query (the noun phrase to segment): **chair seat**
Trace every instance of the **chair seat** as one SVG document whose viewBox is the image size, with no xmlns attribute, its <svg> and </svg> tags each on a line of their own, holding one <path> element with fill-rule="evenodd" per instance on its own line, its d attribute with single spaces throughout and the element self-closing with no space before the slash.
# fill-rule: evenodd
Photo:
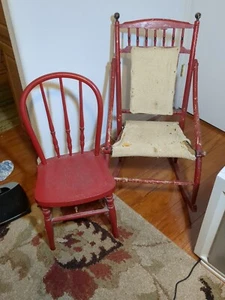
<svg viewBox="0 0 225 300">
<path fill-rule="evenodd" d="M 127 121 L 120 140 L 113 145 L 113 149 L 112 156 L 115 157 L 136 156 L 155 157 L 161 157 L 184 158 L 192 160 L 195 160 L 195 154 L 194 150 L 190 147 L 190 142 L 185 136 L 179 126 L 178 122 L 169 122 L 143 121 Z"/>
<path fill-rule="evenodd" d="M 115 187 L 115 182 L 108 168 L 106 161 L 102 155 L 96 156 L 90 151 L 82 153 L 76 153 L 71 156 L 65 155 L 59 158 L 55 157 L 47 159 L 47 165 L 40 164 L 37 170 L 38 174 L 35 192 L 35 198 L 38 204 L 43 207 L 53 207 L 57 206 L 61 207 L 66 206 L 71 206 L 96 200 L 107 195 L 111 195 Z"/>
</svg>

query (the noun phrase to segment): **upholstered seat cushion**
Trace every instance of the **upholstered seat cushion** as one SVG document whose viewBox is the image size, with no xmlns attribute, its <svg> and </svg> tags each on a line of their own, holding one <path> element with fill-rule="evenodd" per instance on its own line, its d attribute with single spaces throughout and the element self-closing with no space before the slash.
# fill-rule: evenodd
<svg viewBox="0 0 225 300">
<path fill-rule="evenodd" d="M 190 147 L 190 142 L 185 136 L 179 126 L 178 122 L 134 121 L 126 121 L 125 127 L 121 136 L 120 140 L 113 145 L 113 149 L 112 156 L 115 157 L 134 156 L 157 157 L 163 157 L 184 158 L 192 160 L 195 160 L 195 154 L 194 150 Z"/>
</svg>

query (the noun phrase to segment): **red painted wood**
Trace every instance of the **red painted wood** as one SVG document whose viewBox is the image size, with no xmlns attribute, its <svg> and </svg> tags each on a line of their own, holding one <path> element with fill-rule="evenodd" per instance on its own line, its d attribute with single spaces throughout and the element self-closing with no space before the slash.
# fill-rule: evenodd
<svg viewBox="0 0 225 300">
<path fill-rule="evenodd" d="M 83 82 L 79 81 L 79 96 L 80 112 L 80 143 L 81 153 L 85 152 L 84 151 L 84 143 L 85 145 L 84 140 L 85 140 L 84 133 L 84 119 L 83 102 L 83 96 L 82 83 Z"/>
<path fill-rule="evenodd" d="M 171 28 L 192 28 L 194 27 L 193 24 L 186 22 L 174 20 L 166 19 L 144 19 L 140 20 L 136 20 L 128 22 L 125 22 L 120 24 L 120 28 L 142 28 L 155 29 L 157 30 L 162 29 L 160 30 Z"/>
<path fill-rule="evenodd" d="M 48 208 L 41 208 L 44 217 L 44 221 L 47 235 L 48 236 L 49 244 L 51 250 L 55 250 L 54 235 L 52 220 L 51 210 Z"/>
<path fill-rule="evenodd" d="M 145 45 L 147 48 L 148 44 L 148 29 L 145 29 Z"/>
<path fill-rule="evenodd" d="M 131 37 L 130 28 L 128 28 L 128 46 L 131 46 Z"/>
<path fill-rule="evenodd" d="M 118 177 L 114 177 L 117 182 L 122 182 L 126 183 L 131 182 L 135 183 L 152 184 L 165 184 L 182 185 L 186 186 L 190 185 L 193 185 L 194 183 L 190 181 L 182 181 L 170 180 L 166 180 L 148 179 L 142 179 L 132 178 Z"/>
<path fill-rule="evenodd" d="M 136 28 L 136 46 L 139 46 L 139 28 Z"/>
<path fill-rule="evenodd" d="M 196 58 L 194 62 L 193 82 L 193 103 L 194 119 L 195 133 L 196 131 L 195 142 L 195 148 L 197 152 L 197 155 L 201 155 L 202 149 L 202 142 L 200 125 L 200 121 L 198 103 L 198 62 Z"/>
<path fill-rule="evenodd" d="M 121 113 L 122 108 L 121 97 L 122 99 L 121 88 L 121 78 L 120 59 L 120 32 L 119 21 L 115 21 L 115 52 L 116 78 L 116 101 L 117 121 L 117 135 L 119 135 L 122 129 L 122 111 Z"/>
<path fill-rule="evenodd" d="M 54 157 L 49 159 L 46 168 L 43 164 L 38 165 L 37 172 L 37 181 L 35 193 L 35 197 L 39 205 L 43 207 L 52 207 L 56 206 L 60 207 L 65 206 L 73 206 L 96 200 L 111 194 L 115 186 L 115 182 L 110 173 L 106 162 L 102 154 L 96 156 L 93 151 L 88 151 L 83 153 L 75 153 L 71 156 L 67 155 L 63 155 L 60 159 Z M 50 177 L 52 181 L 48 182 L 48 186 L 46 186 L 46 180 L 50 180 Z"/>
<path fill-rule="evenodd" d="M 64 90 L 62 78 L 59 78 L 60 88 L 61 95 L 63 108 L 64 114 L 65 127 L 67 138 L 67 144 L 70 156 L 71 154 L 72 156 L 72 140 L 70 134 L 70 127 L 68 115 L 67 111 L 67 107 L 66 103 Z"/>
<path fill-rule="evenodd" d="M 52 218 L 52 222 L 55 223 L 65 221 L 73 220 L 77 219 L 84 218 L 99 214 L 106 213 L 108 212 L 108 208 L 106 207 L 101 209 L 96 209 L 92 211 L 84 212 L 76 212 L 76 213 L 64 216 L 60 216 Z"/>
<path fill-rule="evenodd" d="M 171 42 L 171 46 L 174 47 L 175 39 L 176 30 L 174 27 L 172 30 L 172 37 Z"/>
<path fill-rule="evenodd" d="M 202 158 L 205 154 L 202 149 L 202 142 L 200 124 L 199 116 L 198 99 L 198 62 L 196 58 L 194 61 L 193 82 L 193 105 L 195 129 L 196 134 L 195 137 L 196 160 L 195 164 L 194 185 L 194 189 L 192 195 L 191 203 L 195 211 L 196 210 L 197 210 L 196 204 L 196 200 L 200 184 L 202 165 Z"/>
<path fill-rule="evenodd" d="M 112 227 L 112 231 L 114 236 L 117 237 L 119 236 L 118 229 L 116 225 L 117 223 L 115 207 L 113 197 L 112 195 L 108 197 L 106 197 L 107 206 L 109 210 L 109 218 L 111 221 Z"/>
<path fill-rule="evenodd" d="M 51 135 L 52 135 L 52 139 L 55 151 L 57 155 L 57 157 L 60 157 L 59 147 L 57 138 L 56 137 L 55 129 L 53 123 L 49 109 L 46 96 L 44 90 L 43 84 L 41 82 L 40 84 L 40 88 L 44 104 L 45 110 L 46 110 L 46 114 L 48 121 L 49 126 Z"/>
<path fill-rule="evenodd" d="M 106 141 L 105 145 L 103 149 L 104 153 L 106 154 L 111 154 L 111 134 L 112 130 L 113 112 L 114 103 L 115 89 L 115 71 L 116 63 L 115 58 L 113 58 L 111 63 L 110 82 L 109 102 L 108 115 L 107 123 L 108 125 L 106 129 Z M 109 160 L 109 156 L 107 155 L 107 159 Z"/>
<path fill-rule="evenodd" d="M 157 30 L 154 30 L 154 46 L 156 46 L 157 42 Z"/>
<path fill-rule="evenodd" d="M 166 34 L 166 30 L 164 28 L 163 31 L 163 42 L 162 46 L 165 47 Z"/>
<path fill-rule="evenodd" d="M 108 212 L 113 234 L 117 236 L 116 212 L 115 211 L 112 194 L 115 188 L 115 181 L 109 170 L 107 162 L 104 156 L 100 151 L 100 143 L 103 113 L 103 104 L 101 95 L 95 84 L 84 76 L 77 74 L 65 72 L 58 72 L 41 76 L 30 83 L 25 89 L 21 97 L 20 108 L 22 119 L 36 151 L 42 162 L 37 167 L 37 177 L 35 191 L 35 199 L 37 203 L 41 208 L 44 216 L 44 220 L 50 248 L 55 250 L 53 223 L 89 216 L 96 214 Z M 56 79 L 58 79 L 59 87 L 56 85 L 56 91 L 60 91 L 60 95 L 62 102 L 62 112 L 64 115 L 64 124 L 61 125 L 66 131 L 69 154 L 59 155 L 50 158 L 46 158 L 39 142 L 32 127 L 27 109 L 27 102 L 31 93 L 36 87 L 40 86 L 44 104 L 55 149 L 58 143 L 55 137 L 55 132 L 53 122 L 51 118 L 46 96 L 44 90 L 43 84 Z M 72 150 L 72 138 L 70 132 L 70 126 L 66 103 L 66 93 L 64 88 L 65 78 L 78 82 L 79 92 L 79 105 L 75 107 L 79 108 L 80 123 L 77 129 L 77 137 L 80 131 L 80 138 L 81 150 L 75 154 Z M 84 111 L 85 107 L 90 103 L 90 99 L 86 102 L 82 91 L 83 85 L 87 85 L 92 91 L 94 95 L 93 101 L 97 102 L 97 122 L 92 126 L 96 126 L 95 135 L 95 143 L 94 148 L 89 151 L 84 151 L 84 122 L 85 124 Z M 78 206 L 100 199 L 105 199 L 106 205 L 104 209 L 89 209 L 82 212 L 74 213 L 52 218 L 51 211 L 54 207 L 59 207 Z M 113 73 L 115 78 L 115 68 L 113 68 Z"/>
<path fill-rule="evenodd" d="M 181 49 L 183 47 L 184 37 L 185 30 L 186 29 L 182 28 L 181 33 L 180 46 Z"/>
<path fill-rule="evenodd" d="M 184 129 L 185 125 L 185 118 L 187 111 L 188 103 L 190 92 L 191 83 L 194 65 L 195 56 L 197 43 L 199 28 L 199 26 L 200 22 L 196 20 L 194 24 L 192 40 L 190 53 L 189 58 L 187 73 L 183 99 L 182 110 L 183 113 L 181 118 L 180 121 L 180 125 L 181 129 Z"/>
</svg>

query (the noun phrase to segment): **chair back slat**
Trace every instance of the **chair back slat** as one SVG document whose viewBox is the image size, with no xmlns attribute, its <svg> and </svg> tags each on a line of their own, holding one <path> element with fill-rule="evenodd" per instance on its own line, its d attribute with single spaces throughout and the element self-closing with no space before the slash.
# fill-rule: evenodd
<svg viewBox="0 0 225 300">
<path fill-rule="evenodd" d="M 139 46 L 139 28 L 136 28 L 136 46 Z"/>
<path fill-rule="evenodd" d="M 64 115 L 65 128 L 66 134 L 67 144 L 68 150 L 70 155 L 72 155 L 72 141 L 70 133 L 70 127 L 68 115 L 66 102 L 64 90 L 63 81 L 61 77 L 59 79 L 60 89 L 62 101 L 62 103 Z"/>
<path fill-rule="evenodd" d="M 85 142 L 84 131 L 84 119 L 83 102 L 83 96 L 82 83 L 83 82 L 79 81 L 79 97 L 80 113 L 80 145 L 81 153 L 83 153 L 84 149 Z"/>
<path fill-rule="evenodd" d="M 157 30 L 154 30 L 154 46 L 156 46 L 157 42 Z"/>
<path fill-rule="evenodd" d="M 56 156 L 60 158 L 66 155 L 71 155 L 75 152 L 79 152 L 83 153 L 92 149 L 96 156 L 100 154 L 101 133 L 103 116 L 103 101 L 99 90 L 95 84 L 87 78 L 78 74 L 66 72 L 57 72 L 44 75 L 34 80 L 26 87 L 21 96 L 20 105 L 21 116 L 25 127 L 29 135 L 42 164 L 46 164 L 49 157 Z M 40 95 L 42 101 L 49 129 L 49 133 L 45 131 L 42 137 L 42 133 L 36 125 L 40 116 L 36 118 L 36 114 L 40 113 L 39 106 Z M 85 108 L 91 109 L 91 116 L 93 116 L 93 124 L 88 120 L 88 130 L 85 131 L 85 121 L 87 118 L 84 113 Z M 94 142 L 93 148 L 85 149 L 85 134 L 90 140 L 90 145 Z M 46 139 L 50 136 L 53 147 L 48 151 L 46 158 L 46 147 L 50 145 Z M 93 131 L 95 139 L 92 141 L 92 131 Z M 53 156 L 50 152 L 54 149 Z M 85 101 L 86 98 L 90 98 L 89 101 Z M 76 120 L 79 125 L 76 127 Z"/>
<path fill-rule="evenodd" d="M 145 29 L 145 45 L 147 48 L 148 44 L 148 29 Z"/>
<path fill-rule="evenodd" d="M 128 40 L 128 46 L 131 46 L 131 35 L 130 28 L 128 28 L 128 36 L 127 34 Z"/>
<path fill-rule="evenodd" d="M 183 48 L 184 38 L 185 30 L 183 27 L 181 31 L 180 44 L 180 48 Z"/>
<path fill-rule="evenodd" d="M 144 19 L 140 20 L 136 20 L 128 22 L 120 23 L 120 28 L 145 28 L 159 30 L 167 29 L 172 28 L 180 28 L 178 29 L 186 28 L 190 28 L 190 29 L 194 27 L 194 25 L 188 22 L 178 21 L 179 20 L 161 19 Z"/>
<path fill-rule="evenodd" d="M 175 40 L 176 30 L 174 27 L 172 30 L 171 44 L 172 47 L 174 47 Z"/>
<path fill-rule="evenodd" d="M 43 100 L 46 113 L 46 114 L 48 121 L 50 132 L 51 134 L 54 147 L 54 149 L 57 155 L 57 157 L 60 157 L 60 153 L 58 141 L 56 137 L 56 133 L 55 130 L 49 109 L 46 96 L 45 93 L 44 88 L 42 83 L 40 83 L 40 87 L 41 93 Z"/>
<path fill-rule="evenodd" d="M 166 35 L 166 31 L 167 30 L 163 29 L 163 42 L 162 46 L 165 47 Z"/>
</svg>

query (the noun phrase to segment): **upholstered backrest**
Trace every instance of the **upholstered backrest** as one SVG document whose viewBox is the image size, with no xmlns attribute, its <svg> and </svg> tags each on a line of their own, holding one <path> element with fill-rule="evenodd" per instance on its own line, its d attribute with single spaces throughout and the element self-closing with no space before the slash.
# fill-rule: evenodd
<svg viewBox="0 0 225 300">
<path fill-rule="evenodd" d="M 145 48 L 139 47 L 132 47 L 131 52 L 131 96 L 130 111 L 133 113 L 143 113 L 167 115 L 173 115 L 173 106 L 175 85 L 179 52 L 179 47 L 149 47 Z"/>
</svg>

